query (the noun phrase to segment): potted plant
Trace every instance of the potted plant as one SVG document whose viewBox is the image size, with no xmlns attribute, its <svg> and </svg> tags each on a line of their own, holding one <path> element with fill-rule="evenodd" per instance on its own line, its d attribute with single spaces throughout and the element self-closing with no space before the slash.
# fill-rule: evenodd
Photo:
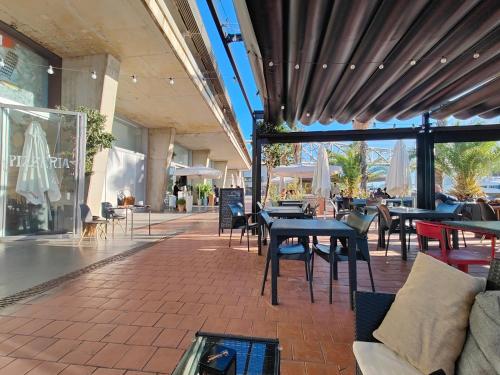
<svg viewBox="0 0 500 375">
<path fill-rule="evenodd" d="M 208 196 L 212 191 L 212 187 L 210 184 L 206 183 L 201 183 L 196 185 L 196 188 L 198 192 L 198 204 L 204 205 L 206 206 L 208 202 L 207 203 Z"/>
<path fill-rule="evenodd" d="M 186 200 L 183 198 L 179 198 L 177 201 L 177 208 L 178 212 L 184 212 L 186 204 Z"/>
</svg>

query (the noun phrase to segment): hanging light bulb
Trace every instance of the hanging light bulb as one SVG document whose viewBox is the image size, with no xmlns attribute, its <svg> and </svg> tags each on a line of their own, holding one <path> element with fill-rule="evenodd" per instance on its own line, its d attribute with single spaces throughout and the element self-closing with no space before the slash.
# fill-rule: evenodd
<svg viewBox="0 0 500 375">
<path fill-rule="evenodd" d="M 444 56 L 440 59 L 440 63 L 443 64 L 445 64 L 447 62 L 447 58 Z"/>
<path fill-rule="evenodd" d="M 383 63 L 379 65 L 378 68 L 379 69 L 381 70 L 384 69 L 384 64 Z"/>
<path fill-rule="evenodd" d="M 271 61 L 268 63 L 269 67 L 273 67 L 274 65 L 273 61 Z"/>
<path fill-rule="evenodd" d="M 281 110 L 284 110 L 285 108 L 285 106 L 283 105 L 281 105 Z"/>
<path fill-rule="evenodd" d="M 327 64 L 323 64 L 322 67 L 324 69 L 325 69 L 329 66 Z"/>
<path fill-rule="evenodd" d="M 49 65 L 48 70 L 47 68 L 47 72 L 49 75 L 53 75 L 54 73 L 54 71 L 52 65 Z"/>
<path fill-rule="evenodd" d="M 329 118 L 330 122 L 333 122 L 334 118 L 332 114 Z"/>
<path fill-rule="evenodd" d="M 134 75 L 132 75 L 131 78 L 133 83 L 137 83 L 137 77 Z"/>
<path fill-rule="evenodd" d="M 300 68 L 299 64 L 297 64 L 294 66 L 295 70 L 298 70 Z"/>
<path fill-rule="evenodd" d="M 94 81 L 95 80 L 97 79 L 97 75 L 95 71 L 92 71 L 91 73 L 91 77 Z"/>
<path fill-rule="evenodd" d="M 476 51 L 473 55 L 473 57 L 474 59 L 478 59 L 480 56 L 479 52 Z"/>
<path fill-rule="evenodd" d="M 306 114 L 307 117 L 310 117 L 311 115 L 308 111 Z"/>
<path fill-rule="evenodd" d="M 175 83 L 175 82 L 174 78 L 170 77 L 169 80 L 170 85 L 174 85 Z"/>
<path fill-rule="evenodd" d="M 3 68 L 5 66 L 5 62 L 3 58 L 4 57 L 0 57 L 0 68 Z"/>
<path fill-rule="evenodd" d="M 355 64 L 351 64 L 350 67 L 351 70 L 353 70 L 357 67 L 356 66 Z"/>
<path fill-rule="evenodd" d="M 417 61 L 415 59 L 411 59 L 410 61 L 410 65 L 412 66 L 416 65 Z"/>
</svg>

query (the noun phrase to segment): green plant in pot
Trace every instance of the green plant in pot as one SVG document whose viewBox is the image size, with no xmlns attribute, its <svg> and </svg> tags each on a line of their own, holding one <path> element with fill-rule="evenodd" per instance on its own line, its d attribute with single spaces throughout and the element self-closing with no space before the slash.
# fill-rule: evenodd
<svg viewBox="0 0 500 375">
<path fill-rule="evenodd" d="M 198 193 L 199 203 L 197 204 L 203 203 L 204 206 L 208 203 L 206 201 L 208 196 L 212 191 L 212 187 L 210 184 L 206 183 L 201 183 L 196 185 L 196 189 Z"/>
<path fill-rule="evenodd" d="M 179 198 L 177 201 L 177 208 L 178 212 L 184 212 L 186 204 L 186 200 L 183 198 Z"/>
</svg>

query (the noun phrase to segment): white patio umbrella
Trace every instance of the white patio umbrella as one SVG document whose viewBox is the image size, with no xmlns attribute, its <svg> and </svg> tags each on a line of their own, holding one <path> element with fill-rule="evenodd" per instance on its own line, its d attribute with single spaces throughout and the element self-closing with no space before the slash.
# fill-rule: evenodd
<svg viewBox="0 0 500 375">
<path fill-rule="evenodd" d="M 235 177 L 234 174 L 231 174 L 231 187 L 236 187 Z"/>
<path fill-rule="evenodd" d="M 192 167 L 188 167 L 176 169 L 174 172 L 174 176 L 186 176 L 190 177 L 209 178 L 219 179 L 222 175 L 221 171 L 213 168 L 202 166 L 194 166 Z M 200 200 L 200 192 L 198 191 L 199 195 L 197 200 Z"/>
<path fill-rule="evenodd" d="M 399 140 L 395 145 L 386 179 L 386 187 L 389 195 L 402 197 L 409 194 L 411 187 L 411 180 L 409 162 L 409 157 L 407 149 L 403 141 Z"/>
<path fill-rule="evenodd" d="M 330 196 L 331 186 L 330 172 L 328 156 L 327 152 L 323 145 L 320 145 L 318 152 L 318 157 L 316 165 L 313 176 L 312 185 L 312 193 L 319 197 L 323 198 L 327 198 Z"/>
<path fill-rule="evenodd" d="M 58 201 L 61 197 L 58 180 L 55 170 L 50 167 L 50 153 L 45 133 L 39 123 L 34 121 L 30 125 L 25 133 L 25 140 L 22 153 L 22 162 L 19 171 L 16 187 L 16 192 L 25 197 L 28 202 L 37 205 L 45 203 L 46 201 L 45 192 L 50 201 Z"/>
<path fill-rule="evenodd" d="M 316 165 L 315 163 L 304 163 L 302 164 L 296 164 L 285 166 L 278 166 L 273 169 L 273 176 L 284 177 L 313 178 Z M 330 175 L 338 174 L 342 172 L 341 166 L 329 166 Z"/>
</svg>

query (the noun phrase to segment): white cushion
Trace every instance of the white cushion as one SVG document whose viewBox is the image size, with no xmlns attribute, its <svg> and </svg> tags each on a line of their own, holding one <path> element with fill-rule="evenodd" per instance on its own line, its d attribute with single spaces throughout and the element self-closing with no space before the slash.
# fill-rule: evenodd
<svg viewBox="0 0 500 375">
<path fill-rule="evenodd" d="M 422 373 L 401 357 L 382 343 L 355 341 L 353 344 L 353 351 L 359 367 L 364 375 L 378 375 L 382 374 L 387 375 L 422 375 Z"/>
</svg>

